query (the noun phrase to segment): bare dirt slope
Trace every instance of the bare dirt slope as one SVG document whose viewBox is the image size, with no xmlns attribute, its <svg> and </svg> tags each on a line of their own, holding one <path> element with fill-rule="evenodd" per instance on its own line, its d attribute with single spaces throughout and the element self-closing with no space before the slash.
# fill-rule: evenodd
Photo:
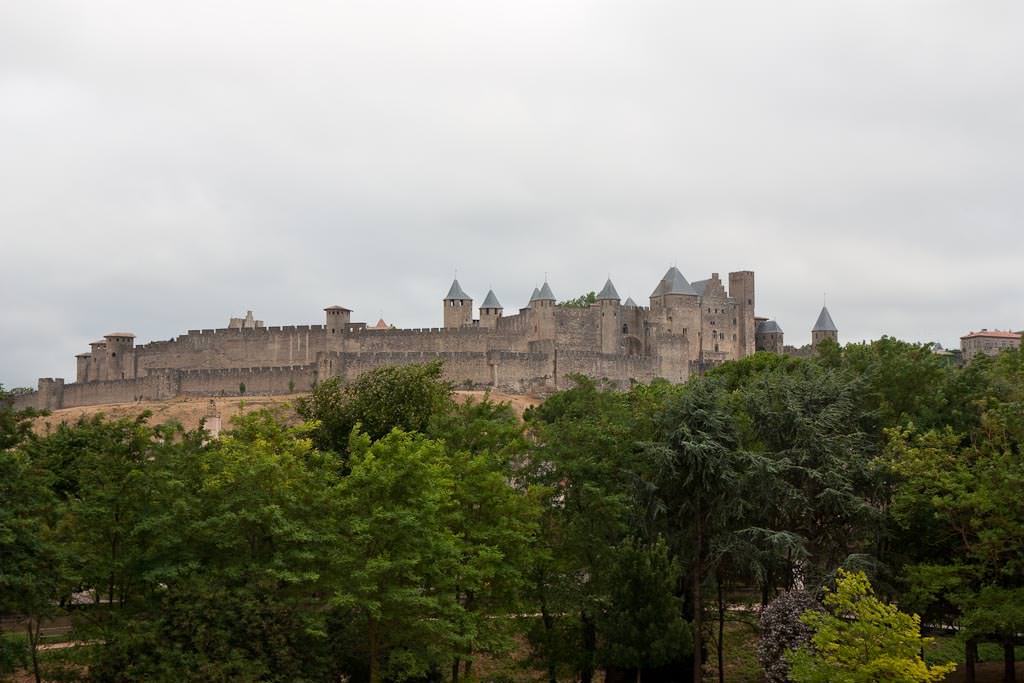
<svg viewBox="0 0 1024 683">
<path fill-rule="evenodd" d="M 161 424 L 171 421 L 179 422 L 188 430 L 197 428 L 204 417 L 208 414 L 210 398 L 196 397 L 179 397 L 168 401 L 143 401 L 68 408 L 53 411 L 50 415 L 36 419 L 34 428 L 37 433 L 45 434 L 61 423 L 74 423 L 80 418 L 102 413 L 109 418 L 135 417 L 146 411 L 152 412 L 150 424 Z M 296 399 L 305 394 L 293 394 L 278 396 L 219 397 L 213 399 L 225 427 L 229 426 L 231 418 L 242 412 L 281 406 L 287 416 L 295 416 L 292 407 Z M 520 417 L 527 407 L 538 405 L 542 400 L 532 397 L 491 392 L 491 400 L 510 403 Z M 456 400 L 464 400 L 468 397 L 483 398 L 485 391 L 455 391 Z"/>
</svg>

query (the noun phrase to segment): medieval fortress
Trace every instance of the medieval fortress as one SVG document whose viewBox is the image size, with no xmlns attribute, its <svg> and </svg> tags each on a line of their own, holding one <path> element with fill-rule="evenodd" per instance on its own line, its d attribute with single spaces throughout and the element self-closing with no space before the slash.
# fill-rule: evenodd
<svg viewBox="0 0 1024 683">
<path fill-rule="evenodd" d="M 548 282 L 534 291 L 527 306 L 508 316 L 493 291 L 489 291 L 474 319 L 474 302 L 455 279 L 443 301 L 443 328 L 400 329 L 351 321 L 351 310 L 338 305 L 325 308 L 323 324 L 269 327 L 249 316 L 231 319 L 228 328 L 192 330 L 176 338 L 136 346 L 131 332 L 113 332 L 90 344 L 90 351 L 77 355 L 77 381 L 66 384 L 62 378 L 40 378 L 37 391 L 20 396 L 17 404 L 44 409 L 171 398 L 180 395 L 200 396 L 299 393 L 330 377 L 350 380 L 377 366 L 442 360 L 446 377 L 460 387 L 491 387 L 512 393 L 546 393 L 568 386 L 567 377 L 577 373 L 623 385 L 662 377 L 676 383 L 725 361 L 747 356 L 760 349 L 782 352 L 782 331 L 774 321 L 755 317 L 755 284 L 752 270 L 728 273 L 728 289 L 717 273 L 691 284 L 675 266 L 668 270 L 650 295 L 649 306 L 638 306 L 630 299 L 622 302 L 610 278 L 589 307 L 559 306 Z M 825 308 L 812 335 L 815 342 L 838 335 Z"/>
</svg>

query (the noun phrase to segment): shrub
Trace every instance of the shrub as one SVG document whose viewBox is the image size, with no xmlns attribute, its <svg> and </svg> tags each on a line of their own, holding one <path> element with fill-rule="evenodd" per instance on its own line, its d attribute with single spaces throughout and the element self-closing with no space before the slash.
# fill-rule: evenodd
<svg viewBox="0 0 1024 683">
<path fill-rule="evenodd" d="M 824 611 L 812 593 L 802 590 L 793 590 L 782 593 L 763 609 L 760 619 L 761 635 L 757 650 L 758 659 L 765 671 L 767 680 L 772 683 L 784 683 L 788 681 L 789 665 L 783 654 L 788 650 L 793 650 L 810 643 L 813 635 L 812 629 L 801 621 L 801 615 L 807 611 Z"/>
</svg>

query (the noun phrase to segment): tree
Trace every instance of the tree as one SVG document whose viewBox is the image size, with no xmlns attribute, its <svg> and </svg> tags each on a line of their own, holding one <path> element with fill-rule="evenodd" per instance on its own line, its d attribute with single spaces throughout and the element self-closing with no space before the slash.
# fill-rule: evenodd
<svg viewBox="0 0 1024 683">
<path fill-rule="evenodd" d="M 450 524 L 456 505 L 453 494 L 454 484 L 442 443 L 396 429 L 375 443 L 367 433 L 353 432 L 349 446 L 351 472 L 339 483 L 337 522 L 339 537 L 334 556 L 336 583 L 332 603 L 362 621 L 370 683 L 380 683 L 381 679 L 420 676 L 452 659 L 460 636 L 458 603 L 454 600 L 455 578 L 460 574 L 460 543 Z"/>
<path fill-rule="evenodd" d="M 42 623 L 58 611 L 57 603 L 66 584 L 59 568 L 59 549 L 52 536 L 52 525 L 55 520 L 53 495 L 47 486 L 46 473 L 33 464 L 23 451 L 16 449 L 0 449 L 0 575 L 0 614 L 22 617 L 29 646 L 28 650 L 36 682 L 42 681 L 38 655 Z M 8 646 L 5 641 L 0 647 Z"/>
<path fill-rule="evenodd" d="M 25 440 L 32 437 L 31 429 L 34 418 L 47 413 L 33 409 L 14 410 L 13 405 L 17 390 L 8 393 L 0 383 L 0 451 L 13 447 Z"/>
<path fill-rule="evenodd" d="M 801 620 L 814 631 L 810 646 L 805 645 L 789 653 L 790 679 L 796 683 L 876 683 L 927 683 L 940 681 L 955 668 L 954 664 L 928 666 L 921 657 L 922 648 L 929 639 L 920 636 L 920 617 L 901 613 L 897 608 L 876 598 L 867 577 L 861 572 L 852 573 L 839 569 L 835 589 L 826 593 L 824 604 L 831 612 L 807 611 Z"/>
<path fill-rule="evenodd" d="M 661 439 L 650 447 L 659 459 L 659 472 L 655 477 L 668 531 L 680 556 L 686 559 L 687 582 L 692 618 L 693 646 L 692 681 L 702 681 L 704 596 L 702 590 L 705 582 L 715 569 L 710 550 L 714 544 L 740 526 L 744 511 L 744 472 L 752 463 L 747 453 L 740 452 L 738 431 L 724 393 L 714 381 L 694 380 L 669 405 L 662 416 Z"/>
<path fill-rule="evenodd" d="M 533 593 L 542 619 L 531 635 L 535 655 L 544 662 L 550 680 L 554 680 L 559 666 L 569 665 L 584 683 L 589 683 L 599 662 L 599 650 L 601 613 L 615 607 L 610 605 L 612 581 L 608 578 L 621 558 L 618 547 L 632 536 L 644 535 L 640 527 L 645 514 L 638 496 L 638 486 L 644 481 L 647 455 L 639 444 L 650 435 L 640 431 L 648 422 L 633 419 L 633 403 L 639 396 L 605 389 L 588 378 L 576 376 L 576 386 L 551 397 L 529 414 L 529 427 L 537 444 L 530 458 L 530 470 L 519 475 L 547 488 L 547 495 L 533 575 Z"/>
<path fill-rule="evenodd" d="M 654 669 L 680 660 L 692 651 L 692 635 L 689 625 L 682 617 L 681 600 L 674 592 L 680 569 L 677 562 L 671 558 L 666 542 L 660 538 L 647 546 L 634 539 L 628 539 L 617 547 L 607 578 L 609 600 L 607 608 L 599 613 L 598 625 L 602 638 L 600 660 L 608 665 L 634 672 L 637 683 L 642 681 L 644 669 Z"/>
<path fill-rule="evenodd" d="M 357 423 L 374 440 L 382 438 L 395 428 L 410 432 L 426 432 L 432 416 L 448 412 L 452 406 L 452 385 L 443 378 L 441 361 L 429 363 L 378 367 L 361 375 L 351 383 L 345 384 L 338 378 L 332 378 L 318 384 L 308 397 L 299 398 L 296 405 L 297 412 L 306 420 L 315 420 L 319 423 L 312 437 L 317 448 L 343 454 L 348 447 L 350 433 Z"/>
<path fill-rule="evenodd" d="M 594 290 L 575 298 L 557 303 L 560 307 L 573 308 L 587 308 L 597 302 L 597 295 Z"/>
<path fill-rule="evenodd" d="M 792 590 L 781 593 L 768 605 L 762 609 L 760 617 L 761 635 L 758 642 L 757 651 L 758 659 L 765 671 L 766 677 L 771 683 L 788 683 L 789 665 L 784 655 L 787 650 L 796 650 L 812 641 L 813 631 L 801 618 L 807 611 L 823 611 L 822 606 L 811 592 L 803 590 Z"/>
</svg>

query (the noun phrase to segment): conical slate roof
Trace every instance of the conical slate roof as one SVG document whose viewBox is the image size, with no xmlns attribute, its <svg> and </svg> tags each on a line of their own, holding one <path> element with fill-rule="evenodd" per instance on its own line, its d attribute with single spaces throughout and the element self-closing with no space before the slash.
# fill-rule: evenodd
<svg viewBox="0 0 1024 683">
<path fill-rule="evenodd" d="M 667 294 L 699 295 L 697 293 L 678 269 L 674 266 L 668 270 L 651 296 L 659 296 Z"/>
<path fill-rule="evenodd" d="M 826 331 L 839 332 L 829 313 L 827 308 L 824 305 L 812 330 L 813 331 Z"/>
<path fill-rule="evenodd" d="M 762 333 L 782 333 L 783 331 L 776 321 L 772 320 L 766 320 L 759 323 L 757 327 L 757 332 Z"/>
<path fill-rule="evenodd" d="M 454 279 L 447 295 L 444 300 L 471 300 L 472 298 L 463 291 L 457 279 Z"/>
<path fill-rule="evenodd" d="M 533 300 L 537 300 L 540 301 L 545 300 L 556 301 L 555 296 L 546 280 L 537 294 Z"/>
<path fill-rule="evenodd" d="M 526 308 L 530 308 L 529 304 L 536 300 L 539 296 L 540 292 L 539 288 L 535 287 L 531 295 L 528 303 Z"/>
<path fill-rule="evenodd" d="M 629 296 L 624 303 L 624 307 L 629 307 L 636 308 L 637 306 L 633 299 Z"/>
<path fill-rule="evenodd" d="M 611 281 L 609 277 L 602 290 L 597 295 L 597 300 L 621 300 Z"/>
<path fill-rule="evenodd" d="M 480 308 L 492 308 L 501 309 L 502 307 L 496 296 L 493 291 L 493 289 L 489 289 L 484 301 L 480 306 Z"/>
</svg>

